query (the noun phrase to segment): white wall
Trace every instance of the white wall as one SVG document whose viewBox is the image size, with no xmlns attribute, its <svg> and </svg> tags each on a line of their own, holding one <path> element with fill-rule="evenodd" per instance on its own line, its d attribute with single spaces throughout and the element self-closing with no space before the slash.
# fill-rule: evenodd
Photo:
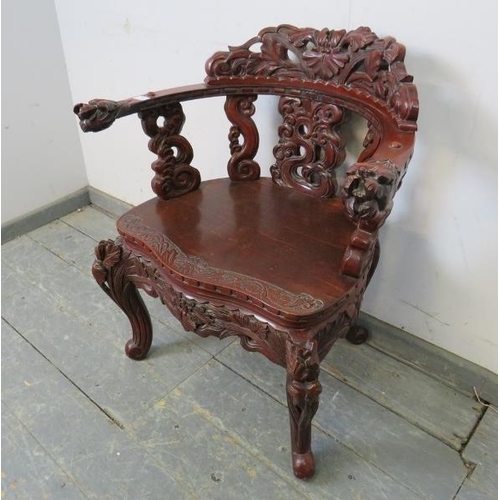
<svg viewBox="0 0 500 500">
<path fill-rule="evenodd" d="M 87 178 L 76 124 L 71 112 L 72 103 L 55 8 L 53 0 L 4 0 L 2 4 L 2 211 L 2 224 L 49 204 L 86 186 Z"/>
<path fill-rule="evenodd" d="M 190 1 L 169 5 L 161 0 L 115 2 L 99 0 L 80 2 L 56 0 L 56 4 L 74 101 L 85 101 L 94 97 L 119 99 L 157 89 L 203 81 L 205 59 L 217 50 L 244 42 L 265 26 L 287 23 L 303 26 L 346 28 L 368 25 L 380 36 L 393 35 L 407 46 L 407 68 L 415 76 L 420 96 L 421 109 L 417 149 L 407 177 L 397 199 L 396 207 L 382 233 L 382 260 L 364 301 L 364 311 L 497 372 L 496 278 L 497 246 L 496 228 L 497 170 L 497 84 L 496 1 L 477 2 L 421 0 L 410 4 L 394 0 L 373 0 L 253 2 L 251 9 L 229 0 L 214 2 Z M 153 159 L 136 117 L 128 117 L 104 133 L 81 135 L 90 185 L 135 205 L 151 197 L 149 164 Z M 186 104 L 187 123 L 185 131 L 198 153 L 193 164 L 201 168 L 204 178 L 223 176 L 227 159 L 227 124 L 222 113 L 222 102 L 207 102 L 202 111 L 191 115 L 192 105 Z M 275 130 L 261 146 L 268 151 L 260 156 L 263 166 L 270 163 Z"/>
</svg>

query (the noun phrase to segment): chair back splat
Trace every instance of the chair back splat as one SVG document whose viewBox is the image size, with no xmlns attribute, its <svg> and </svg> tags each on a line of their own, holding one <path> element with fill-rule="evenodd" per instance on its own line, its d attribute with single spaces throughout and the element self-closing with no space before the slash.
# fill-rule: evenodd
<svg viewBox="0 0 500 500">
<path fill-rule="evenodd" d="M 92 273 L 103 290 L 125 313 L 131 322 L 132 337 L 126 344 L 126 354 L 135 360 L 145 357 L 153 341 L 150 317 L 137 289 L 159 298 L 186 329 L 203 336 L 238 336 L 243 349 L 259 352 L 287 370 L 286 389 L 290 417 L 293 471 L 298 478 L 310 478 L 316 471 L 311 446 L 311 422 L 318 408 L 321 385 L 318 379 L 320 362 L 338 339 L 345 338 L 355 344 L 366 340 L 368 332 L 357 324 L 362 297 L 377 265 L 380 249 L 377 233 L 392 209 L 394 195 L 400 186 L 413 151 L 418 111 L 417 90 L 404 65 L 405 48 L 392 37 L 380 38 L 365 26 L 351 31 L 304 28 L 284 25 L 264 29 L 244 44 L 216 54 L 207 60 L 205 83 L 153 92 L 120 101 L 98 99 L 74 106 L 84 132 L 107 129 L 118 118 L 137 113 L 154 155 L 152 189 L 157 196 L 124 214 L 117 223 L 118 238 L 98 243 Z M 228 178 L 202 181 L 199 170 L 193 166 L 193 148 L 181 131 L 186 119 L 181 102 L 225 95 L 225 112 L 230 122 Z M 261 166 L 254 160 L 259 147 L 259 133 L 253 118 L 258 95 L 277 95 L 281 120 L 270 178 L 261 177 Z M 346 166 L 348 146 L 343 129 L 354 114 L 367 121 L 367 131 L 356 162 Z"/>
</svg>

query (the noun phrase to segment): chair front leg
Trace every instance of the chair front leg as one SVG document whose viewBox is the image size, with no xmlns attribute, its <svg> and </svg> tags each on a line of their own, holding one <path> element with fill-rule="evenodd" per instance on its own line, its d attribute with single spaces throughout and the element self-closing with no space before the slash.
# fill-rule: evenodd
<svg viewBox="0 0 500 500">
<path fill-rule="evenodd" d="M 129 319 L 132 329 L 132 338 L 125 344 L 125 352 L 128 357 L 135 360 L 143 359 L 149 351 L 152 341 L 152 325 L 148 311 L 135 285 L 130 278 L 135 272 L 134 262 L 130 257 L 130 252 L 124 249 L 118 241 L 107 240 L 99 242 L 95 250 L 96 258 L 92 267 L 92 273 L 97 282 L 109 297 L 119 306 Z"/>
<path fill-rule="evenodd" d="M 295 476 L 301 479 L 305 479 L 314 475 L 315 469 L 314 457 L 311 448 L 311 423 L 319 405 L 319 395 L 322 389 L 318 379 L 319 373 L 319 361 L 317 343 L 314 339 L 301 343 L 287 342 L 287 381 L 286 385 L 290 422 L 291 433 L 292 463 Z"/>
</svg>

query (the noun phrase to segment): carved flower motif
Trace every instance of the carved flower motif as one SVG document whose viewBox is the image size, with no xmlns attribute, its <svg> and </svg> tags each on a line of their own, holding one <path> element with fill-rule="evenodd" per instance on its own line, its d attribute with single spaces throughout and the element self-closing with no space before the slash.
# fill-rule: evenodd
<svg viewBox="0 0 500 500">
<path fill-rule="evenodd" d="M 92 269 L 93 274 L 97 282 L 101 284 L 105 282 L 107 278 L 108 270 L 112 268 L 121 258 L 121 248 L 111 240 L 104 240 L 99 242 L 95 250 L 96 259 L 95 260 Z"/>
<path fill-rule="evenodd" d="M 333 76 L 337 75 L 349 60 L 349 56 L 342 47 L 346 33 L 346 30 L 334 31 L 323 29 L 316 34 L 310 42 L 314 45 L 308 50 L 304 51 L 303 56 L 304 63 L 313 71 L 314 75 L 325 80 L 330 80 Z"/>
</svg>

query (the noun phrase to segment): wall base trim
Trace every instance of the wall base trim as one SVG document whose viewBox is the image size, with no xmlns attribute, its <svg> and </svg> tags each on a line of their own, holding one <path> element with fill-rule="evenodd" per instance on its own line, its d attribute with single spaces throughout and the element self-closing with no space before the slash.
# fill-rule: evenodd
<svg viewBox="0 0 500 500">
<path fill-rule="evenodd" d="M 498 407 L 498 375 L 489 370 L 439 347 L 403 330 L 362 312 L 359 322 L 369 330 L 370 336 L 367 342 L 370 346 L 430 376 L 439 380 L 464 395 L 474 397 L 474 386 L 482 399 Z"/>
<path fill-rule="evenodd" d="M 89 190 L 90 202 L 101 210 L 111 215 L 116 218 L 121 216 L 134 206 L 123 201 L 97 189 L 89 185 Z"/>
<path fill-rule="evenodd" d="M 30 231 L 49 223 L 82 207 L 90 204 L 89 189 L 86 187 L 40 208 L 7 222 L 1 226 L 1 236 L 2 244 Z"/>
</svg>

